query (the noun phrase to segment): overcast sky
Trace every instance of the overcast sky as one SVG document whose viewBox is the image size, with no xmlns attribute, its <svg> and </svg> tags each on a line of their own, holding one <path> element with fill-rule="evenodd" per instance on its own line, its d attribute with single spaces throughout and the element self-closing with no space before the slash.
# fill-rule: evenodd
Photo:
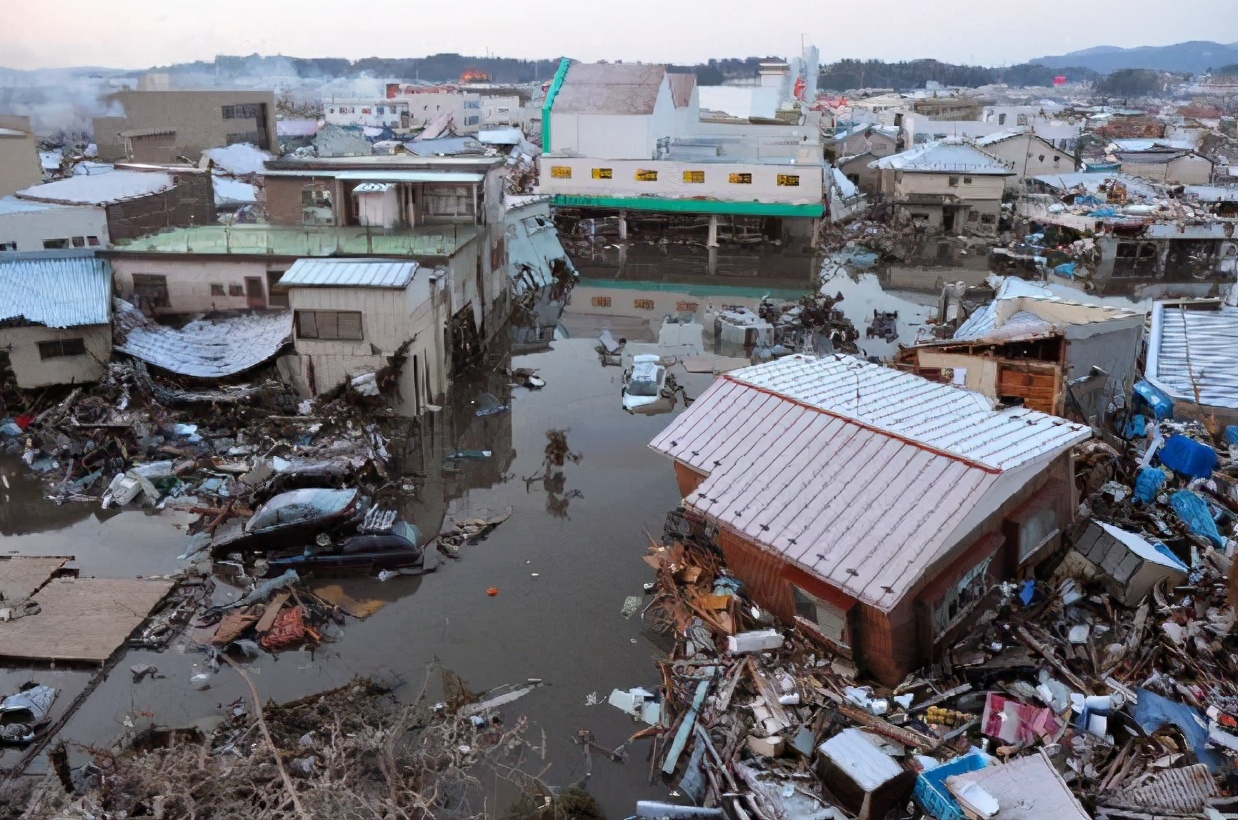
<svg viewBox="0 0 1238 820">
<path fill-rule="evenodd" d="M 786 55 L 798 51 L 802 36 L 820 47 L 823 63 L 846 57 L 896 60 L 929 57 L 956 63 L 1002 65 L 1099 45 L 1162 45 L 1191 40 L 1238 41 L 1238 0 L 829 0 L 620 0 L 614 3 L 585 0 L 359 0 L 355 2 L 295 0 L 0 0 L 0 67 L 33 68 L 90 65 L 133 69 L 213 57 L 217 54 L 281 54 L 306 57 L 415 57 L 442 52 L 546 59 L 562 54 L 579 59 L 693 63 L 712 57 Z"/>
</svg>

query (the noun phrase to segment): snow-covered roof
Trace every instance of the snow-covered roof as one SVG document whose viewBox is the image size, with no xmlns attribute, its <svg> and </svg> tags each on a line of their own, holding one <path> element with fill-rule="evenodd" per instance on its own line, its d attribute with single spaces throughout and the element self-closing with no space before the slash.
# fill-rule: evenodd
<svg viewBox="0 0 1238 820">
<path fill-rule="evenodd" d="M 147 196 L 171 190 L 175 184 L 172 176 L 164 172 L 151 172 L 114 170 L 109 173 L 74 176 L 18 191 L 16 195 L 22 199 L 73 205 L 104 205 Z"/>
<path fill-rule="evenodd" d="M 1186 186 L 1184 191 L 1187 195 L 1195 198 L 1202 202 L 1238 202 L 1238 186 L 1211 186 L 1199 185 L 1197 186 Z"/>
<path fill-rule="evenodd" d="M 885 170 L 898 170 L 909 173 L 953 173 L 975 175 L 1009 176 L 1015 174 L 1003 161 L 982 151 L 973 143 L 962 138 L 950 137 L 941 140 L 930 142 L 903 152 L 878 159 L 869 164 L 870 168 Z"/>
<path fill-rule="evenodd" d="M 982 147 L 991 146 L 1022 135 L 1031 130 L 1027 127 L 1017 127 L 979 137 L 975 139 L 975 145 Z"/>
<path fill-rule="evenodd" d="M 977 310 L 954 332 L 953 341 L 969 341 L 995 343 L 1052 335 L 1058 333 L 1068 325 L 1080 325 L 1136 316 L 1133 311 L 1067 301 L 1047 289 L 1014 277 L 1003 278 L 993 302 Z M 1063 305 L 1065 309 L 1049 309 L 1045 305 Z"/>
<path fill-rule="evenodd" d="M 1111 144 L 1113 152 L 1147 152 L 1178 151 L 1193 151 L 1196 147 L 1193 141 L 1187 140 L 1153 139 L 1115 139 Z"/>
<path fill-rule="evenodd" d="M 256 204 L 257 200 L 256 186 L 236 179 L 220 176 L 213 176 L 212 183 L 215 202 L 217 207 L 225 208 Z"/>
<path fill-rule="evenodd" d="M 835 167 L 831 169 L 833 182 L 843 199 L 849 199 L 859 194 L 858 189 L 846 176 L 839 168 Z"/>
<path fill-rule="evenodd" d="M 215 164 L 216 168 L 234 176 L 242 176 L 262 173 L 266 161 L 272 158 L 270 154 L 250 144 L 240 143 L 224 147 L 210 148 L 203 152 L 202 165 L 209 161 Z"/>
</svg>

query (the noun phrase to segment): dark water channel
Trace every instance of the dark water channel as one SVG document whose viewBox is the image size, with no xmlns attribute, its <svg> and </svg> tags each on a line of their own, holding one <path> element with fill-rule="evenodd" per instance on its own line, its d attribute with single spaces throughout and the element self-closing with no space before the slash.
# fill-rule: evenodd
<svg viewBox="0 0 1238 820">
<path fill-rule="evenodd" d="M 349 581 L 356 591 L 391 602 L 366 620 L 348 619 L 338 640 L 316 650 L 264 655 L 247 668 L 263 698 L 284 701 L 340 685 L 357 675 L 392 674 L 408 683 L 399 691 L 412 698 L 435 659 L 461 675 L 473 692 L 539 677 L 548 684 L 503 710 L 509 721 L 526 714 L 535 728 L 529 738 L 537 743 L 544 728 L 548 742 L 546 782 L 562 786 L 584 775 L 582 748 L 571 743 L 579 729 L 588 729 L 607 747 L 617 746 L 641 726 L 604 702 L 611 689 L 655 684 L 657 650 L 642 634 L 638 617 L 625 621 L 619 613 L 626 596 L 637 595 L 653 575 L 639 557 L 679 499 L 671 465 L 645 446 L 673 416 L 632 416 L 620 407 L 620 368 L 602 368 L 588 338 L 556 342 L 552 351 L 514 358 L 512 366 L 538 368 L 548 385 L 539 392 L 513 388 L 510 412 L 474 418 L 464 395 L 454 423 L 426 436 L 425 468 L 450 449 L 490 449 L 490 459 L 465 462 L 459 471 L 424 470 L 428 477 L 403 504 L 425 531 L 436 532 L 445 513 L 467 518 L 513 506 L 513 515 L 481 543 L 463 548 L 459 560 L 444 559 L 438 572 L 423 577 Z M 92 504 L 53 506 L 20 463 L 4 463 L 7 484 L 0 549 L 7 553 L 75 555 L 83 576 L 126 577 L 174 573 L 184 546 L 183 515 L 134 511 L 105 513 Z M 161 653 L 129 650 L 69 721 L 60 736 L 74 744 L 108 747 L 125 733 L 152 725 L 177 726 L 209 722 L 246 693 L 242 680 L 226 668 L 212 678 L 209 690 L 195 691 L 188 679 L 205 668 L 205 656 L 182 640 Z M 589 788 L 612 818 L 630 815 L 636 798 L 667 793 L 665 786 L 648 787 L 647 740 L 632 746 L 630 763 L 617 764 L 595 754 Z M 569 446 L 584 457 L 563 467 L 563 491 L 551 498 L 540 480 L 527 485 L 524 477 L 541 474 L 546 429 L 567 428 Z M 58 712 L 89 683 L 90 672 L 53 670 L 0 670 L 0 691 L 10 691 L 31 679 L 62 687 Z M 157 666 L 161 677 L 134 684 L 128 668 L 141 662 Z M 699 394 L 712 377 L 681 375 L 690 395 Z M 0 767 L 15 764 L 16 753 L 0 754 Z M 593 692 L 601 703 L 585 705 Z"/>
</svg>

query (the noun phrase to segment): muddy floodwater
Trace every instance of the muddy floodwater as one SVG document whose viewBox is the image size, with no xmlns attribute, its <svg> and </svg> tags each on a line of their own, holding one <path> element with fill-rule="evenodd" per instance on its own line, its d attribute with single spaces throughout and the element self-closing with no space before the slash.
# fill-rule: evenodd
<svg viewBox="0 0 1238 820">
<path fill-rule="evenodd" d="M 631 416 L 620 407 L 621 369 L 601 366 L 590 338 L 557 341 L 552 351 L 513 358 L 512 366 L 538 368 L 548 385 L 538 392 L 514 388 L 508 414 L 486 416 L 468 432 L 468 447 L 492 453 L 417 487 L 414 512 L 430 515 L 442 498 L 450 515 L 468 517 L 511 506 L 514 513 L 483 542 L 462 548 L 459 560 L 443 559 L 439 571 L 422 577 L 347 581 L 350 592 L 391 602 L 366 620 L 348 619 L 336 640 L 316 650 L 265 655 L 247 667 L 263 698 L 284 701 L 342 684 L 356 675 L 388 674 L 408 682 L 399 691 L 410 699 L 421 687 L 428 665 L 437 660 L 460 675 L 474 692 L 538 677 L 548 684 L 502 710 L 509 721 L 526 714 L 535 728 L 529 738 L 537 743 L 544 728 L 548 742 L 545 781 L 561 785 L 580 779 L 585 771 L 583 751 L 571 742 L 579 729 L 588 729 L 608 748 L 620 744 L 642 726 L 605 703 L 611 689 L 656 684 L 658 649 L 643 636 L 638 615 L 627 621 L 619 614 L 626 596 L 639 595 L 653 572 L 639 559 L 679 497 L 671 465 L 645 446 L 673 415 Z M 5 463 L 3 553 L 74 555 L 83 576 L 128 577 L 174 573 L 185 542 L 180 514 L 101 511 L 97 505 L 52 505 L 20 463 Z M 205 668 L 206 656 L 181 641 L 162 652 L 128 651 L 65 726 L 60 737 L 83 746 L 108 746 L 125 732 L 152 725 L 181 726 L 211 720 L 246 692 L 242 680 L 226 668 L 212 678 L 209 690 L 194 691 L 188 679 Z M 649 787 L 648 741 L 633 743 L 630 762 L 621 765 L 595 754 L 589 787 L 611 817 L 627 817 L 639 797 L 667 794 L 664 786 Z M 0 670 L 3 692 L 32 679 L 62 687 L 58 711 L 88 685 L 89 671 Z M 583 458 L 565 465 L 561 490 L 551 496 L 541 478 L 546 429 L 567 429 L 569 446 Z M 161 676 L 134 684 L 129 669 L 135 664 L 154 664 Z M 699 394 L 712 377 L 679 374 L 690 395 Z M 12 750 L 0 757 L 0 765 L 11 766 L 18 756 Z M 416 521 L 433 533 L 442 521 Z M 432 443 L 425 458 L 442 457 Z M 594 692 L 599 704 L 585 705 Z"/>
</svg>

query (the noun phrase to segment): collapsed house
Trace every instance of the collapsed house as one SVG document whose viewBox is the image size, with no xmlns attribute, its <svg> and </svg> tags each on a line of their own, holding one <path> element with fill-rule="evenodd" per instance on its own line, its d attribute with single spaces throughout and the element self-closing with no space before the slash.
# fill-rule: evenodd
<svg viewBox="0 0 1238 820">
<path fill-rule="evenodd" d="M 1041 412 L 1077 419 L 1098 427 L 1111 400 L 1128 394 L 1135 378 L 1137 353 L 1142 337 L 1145 315 L 1134 311 L 1066 301 L 1046 289 L 1014 278 L 1005 278 L 999 287 L 993 302 L 975 311 L 960 324 L 950 339 L 921 343 L 898 352 L 898 364 L 926 378 L 967 387 L 1005 405 L 1018 404 Z"/>
<path fill-rule="evenodd" d="M 92 251 L 63 251 L 0 256 L 0 354 L 3 366 L 11 372 L 19 389 L 30 389 L 60 384 L 74 384 L 98 381 L 105 372 L 112 348 L 111 317 L 111 269 L 107 261 L 97 258 Z"/>
<path fill-rule="evenodd" d="M 302 396 L 311 396 L 331 390 L 347 382 L 361 393 L 379 394 L 378 377 L 400 365 L 397 372 L 398 410 L 407 415 L 418 415 L 445 393 L 448 369 L 443 330 L 447 325 L 449 302 L 440 289 L 447 271 L 423 268 L 416 261 L 303 259 L 294 263 L 279 281 L 287 291 L 295 330 L 295 357 L 290 380 Z"/>
<path fill-rule="evenodd" d="M 1023 408 L 994 410 L 984 396 L 839 354 L 819 359 L 794 356 L 723 375 L 649 445 L 673 459 L 686 513 L 710 526 L 730 570 L 744 582 L 755 600 L 784 621 L 803 620 L 880 682 L 893 685 L 913 669 L 939 655 L 981 611 L 994 581 L 1020 576 L 1055 551 L 1076 507 L 1071 447 L 1091 436 L 1086 427 Z"/>
</svg>

